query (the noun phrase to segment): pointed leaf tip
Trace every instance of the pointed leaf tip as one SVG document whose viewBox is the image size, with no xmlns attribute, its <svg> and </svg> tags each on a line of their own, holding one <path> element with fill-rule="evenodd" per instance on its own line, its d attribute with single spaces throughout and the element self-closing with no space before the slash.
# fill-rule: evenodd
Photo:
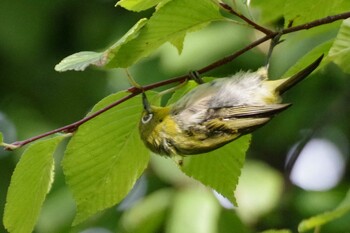
<svg viewBox="0 0 350 233">
<path fill-rule="evenodd" d="M 56 65 L 55 68 L 56 71 L 61 72 L 72 70 L 77 71 L 83 71 L 90 65 L 102 66 L 105 65 L 106 61 L 106 57 L 105 57 L 104 53 L 93 52 L 89 51 L 82 51 L 84 52 L 79 52 L 71 55 L 65 58 Z"/>
<path fill-rule="evenodd" d="M 126 43 L 130 40 L 138 36 L 138 31 L 147 23 L 147 19 L 143 18 L 138 21 L 127 33 L 110 47 L 102 52 L 85 51 L 76 53 L 66 57 L 55 66 L 55 71 L 62 72 L 71 70 L 78 71 L 84 71 L 88 66 L 93 65 L 100 67 L 105 67 L 108 62 L 113 58 L 122 45 Z"/>
</svg>

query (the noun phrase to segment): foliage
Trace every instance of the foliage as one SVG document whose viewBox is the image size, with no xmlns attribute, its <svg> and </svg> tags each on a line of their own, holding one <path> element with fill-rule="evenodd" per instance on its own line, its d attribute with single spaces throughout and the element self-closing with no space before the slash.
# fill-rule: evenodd
<svg viewBox="0 0 350 233">
<path fill-rule="evenodd" d="M 111 47 L 106 50 L 103 54 L 99 55 L 100 59 L 99 66 L 104 66 L 113 68 L 118 67 L 128 67 L 135 63 L 140 59 L 148 55 L 165 42 L 171 42 L 177 49 L 180 54 L 183 46 L 183 41 L 186 33 L 193 31 L 198 30 L 212 21 L 222 20 L 226 19 L 220 13 L 217 6 L 212 1 L 204 0 L 199 6 L 197 1 L 193 0 L 186 1 L 184 0 L 178 0 L 176 1 L 170 1 L 156 11 L 148 21 L 142 19 L 123 37 Z M 96 64 L 96 54 L 92 53 L 83 52 L 68 57 L 61 62 L 66 65 L 59 64 L 55 67 L 57 71 L 63 71 L 71 69 L 83 70 L 89 64 Z M 132 10 L 138 9 L 135 5 Z M 81 65 L 83 60 L 85 60 L 85 64 Z M 79 62 L 75 62 L 78 58 Z"/>
<path fill-rule="evenodd" d="M 246 152 L 250 143 L 250 136 L 245 136 L 228 145 L 214 151 L 207 153 L 204 155 L 185 158 L 183 164 L 184 164 L 181 168 L 185 174 L 196 179 L 212 188 L 230 200 L 233 204 L 237 205 L 234 195 L 234 190 L 237 185 L 239 176 L 244 162 Z"/>
<path fill-rule="evenodd" d="M 121 201 L 131 189 L 144 170 L 147 166 L 149 159 L 149 154 L 139 138 L 137 125 L 139 118 L 141 106 L 141 98 L 135 98 L 126 103 L 124 103 L 93 119 L 80 127 L 68 145 L 65 154 L 62 164 L 63 168 L 68 184 L 71 188 L 77 203 L 77 215 L 73 224 L 77 224 L 99 211 L 112 206 Z M 119 93 L 109 96 L 102 100 L 92 109 L 92 113 L 125 96 L 125 93 Z"/>
<path fill-rule="evenodd" d="M 97 103 L 82 121 L 56 131 L 66 134 L 38 141 L 39 137 L 24 151 L 14 170 L 8 190 L 3 220 L 4 225 L 9 232 L 29 232 L 33 231 L 45 199 L 54 180 L 54 153 L 60 142 L 66 137 L 72 137 L 66 147 L 62 161 L 64 178 L 72 193 L 77 207 L 73 225 L 81 224 L 89 218 L 120 203 L 137 186 L 137 182 L 150 163 L 151 170 L 153 165 L 150 161 L 150 153 L 143 145 L 138 134 L 138 125 L 142 103 L 137 87 L 131 87 L 128 92 L 121 91 L 107 96 Z M 305 28 L 298 29 L 299 37 L 290 40 L 298 43 L 309 36 L 315 40 L 313 46 L 299 54 L 299 59 L 282 77 L 292 75 L 321 54 L 325 54 L 325 58 L 320 67 L 324 69 L 331 61 L 345 73 L 350 73 L 349 62 L 350 19 L 343 20 L 341 24 L 329 24 L 324 31 L 315 29 L 314 35 L 305 35 L 301 30 L 306 29 L 309 22 L 334 14 L 339 14 L 350 10 L 349 1 L 324 1 L 315 5 L 313 1 L 252 1 L 252 7 L 240 0 L 238 5 L 226 0 L 227 5 L 215 0 L 203 0 L 199 2 L 195 0 L 121 0 L 116 5 L 140 14 L 140 19 L 123 35 L 110 46 L 101 52 L 87 51 L 79 52 L 68 56 L 55 66 L 55 70 L 61 72 L 70 70 L 83 71 L 91 65 L 106 70 L 118 68 L 136 67 L 156 55 L 165 53 L 167 41 L 180 54 L 187 49 L 185 40 L 196 32 L 204 32 L 214 25 L 227 25 L 235 30 L 243 24 L 251 31 L 250 38 L 257 30 L 265 33 L 265 42 L 279 33 L 271 30 L 264 25 L 278 25 L 283 18 L 285 30 L 305 24 Z M 247 135 L 215 151 L 205 154 L 184 158 L 180 171 L 210 188 L 198 187 L 193 183 L 189 186 L 177 183 L 171 188 L 156 191 L 146 196 L 121 214 L 117 229 L 123 232 L 153 232 L 163 230 L 170 233 L 183 232 L 229 232 L 233 229 L 239 229 L 243 232 L 250 231 L 232 211 L 225 212 L 209 190 L 213 189 L 236 206 L 241 205 L 234 195 L 251 141 L 251 135 Z M 349 194 L 335 210 L 304 219 L 299 225 L 298 232 L 305 232 L 345 216 L 349 211 Z M 149 97 L 156 106 L 162 103 L 171 104 L 197 85 L 193 82 L 189 82 L 172 94 L 168 100 L 158 98 L 158 92 L 149 90 L 170 83 L 163 80 L 162 85 L 149 84 L 153 79 L 145 74 L 142 81 L 149 83 L 146 88 Z M 5 143 L 2 132 L 0 135 L 0 145 L 10 151 L 27 143 Z M 229 60 L 223 58 L 205 71 L 224 65 Z M 292 232 L 281 226 L 282 230 L 268 230 L 262 232 L 277 233 Z M 220 40 L 224 40 L 226 31 L 222 30 L 217 36 Z M 286 39 L 291 32 L 282 31 L 282 39 Z M 264 138 L 264 146 L 268 145 L 269 137 Z M 201 60 L 201 54 L 196 54 L 195 59 Z M 154 11 L 149 18 L 145 12 Z M 212 46 L 221 46 L 220 42 Z M 246 37 L 243 41 L 251 40 Z M 257 19 L 252 21 L 254 15 Z M 129 99 L 123 102 L 117 101 Z"/>
<path fill-rule="evenodd" d="M 334 42 L 332 47 L 329 52 L 329 56 L 334 62 L 335 63 L 341 67 L 344 71 L 345 72 L 349 73 L 350 71 L 350 67 L 348 62 L 347 62 L 350 55 L 349 47 L 350 45 L 350 34 L 349 36 L 350 30 L 350 20 L 348 20 L 350 19 L 344 20 L 341 26 L 337 36 Z"/>
<path fill-rule="evenodd" d="M 39 215 L 40 210 L 46 195 L 50 190 L 53 179 L 54 159 L 53 154 L 60 141 L 65 137 L 63 136 L 58 136 L 53 138 L 37 142 L 31 145 L 23 154 L 20 161 L 18 163 L 12 177 L 12 181 L 8 191 L 7 201 L 5 209 L 4 222 L 5 227 L 11 232 L 31 232 L 33 229 Z"/>
</svg>

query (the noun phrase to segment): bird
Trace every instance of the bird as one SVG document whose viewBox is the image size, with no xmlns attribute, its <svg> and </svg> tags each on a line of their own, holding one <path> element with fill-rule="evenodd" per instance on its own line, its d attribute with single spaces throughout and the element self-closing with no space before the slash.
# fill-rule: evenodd
<svg viewBox="0 0 350 233">
<path fill-rule="evenodd" d="M 316 60 L 293 76 L 277 80 L 269 80 L 268 75 L 268 65 L 262 67 L 255 72 L 249 71 L 245 72 L 241 71 L 231 76 L 223 78 L 218 78 L 210 82 L 204 83 L 199 85 L 186 94 L 172 105 L 163 107 L 150 105 L 145 92 L 142 93 L 143 110 L 139 124 L 139 130 L 140 136 L 145 145 L 153 152 L 157 154 L 169 157 L 173 157 L 177 156 L 184 157 L 209 152 L 219 148 L 233 141 L 246 134 L 252 133 L 253 131 L 269 122 L 274 116 L 290 107 L 291 103 L 282 103 L 281 95 L 305 78 L 317 68 L 323 59 L 323 54 Z"/>
</svg>

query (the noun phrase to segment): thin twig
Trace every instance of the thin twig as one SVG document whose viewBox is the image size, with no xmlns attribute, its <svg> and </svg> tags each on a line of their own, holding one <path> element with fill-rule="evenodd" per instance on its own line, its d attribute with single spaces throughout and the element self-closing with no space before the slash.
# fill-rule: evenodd
<svg viewBox="0 0 350 233">
<path fill-rule="evenodd" d="M 221 2 L 219 2 L 219 5 L 224 9 L 230 13 L 237 16 L 256 29 L 262 32 L 267 35 L 273 34 L 275 32 L 261 26 L 257 24 L 253 21 L 241 14 L 235 11 L 232 7 L 225 3 Z"/>
<path fill-rule="evenodd" d="M 305 30 L 322 25 L 331 23 L 339 20 L 344 19 L 350 18 L 350 11 L 348 12 L 346 12 L 339 14 L 331 16 L 327 16 L 327 17 L 316 20 L 300 25 L 281 30 L 282 35 L 283 34 L 287 34 L 298 31 L 303 30 Z"/>
<path fill-rule="evenodd" d="M 198 73 L 202 74 L 203 73 L 207 72 L 213 69 L 221 66 L 230 62 L 246 52 L 259 45 L 267 41 L 279 33 L 275 32 L 277 33 L 275 33 L 268 35 L 265 36 L 253 42 L 244 48 L 234 53 L 233 54 L 223 58 L 203 68 L 198 70 Z"/>
<path fill-rule="evenodd" d="M 60 128 L 44 133 L 22 141 L 18 141 L 10 144 L 6 144 L 5 150 L 12 150 L 23 146 L 29 143 L 53 134 L 61 132 L 66 133 L 70 133 L 75 131 L 79 126 L 105 112 L 114 107 L 139 94 L 143 91 L 150 90 L 159 87 L 174 83 L 180 83 L 184 82 L 190 78 L 189 74 L 181 76 L 144 86 L 142 90 L 138 87 L 132 87 L 126 90 L 131 93 L 126 96 L 98 111 L 78 121 Z M 267 35 L 253 42 L 244 48 L 228 56 L 216 61 L 209 65 L 198 70 L 198 73 L 201 74 L 209 71 L 213 69 L 221 66 L 231 61 L 260 44 L 273 38 L 279 34 L 283 35 L 286 34 L 298 31 L 305 30 L 322 25 L 331 23 L 338 20 L 350 18 L 350 12 L 346 12 L 341 14 L 330 16 L 297 26 L 284 29 L 279 32 L 270 31 L 270 30 L 263 32 Z M 265 30 L 259 25 L 258 25 L 246 18 L 233 11 L 231 12 L 244 20 L 258 30 L 261 31 Z M 227 9 L 225 3 L 221 6 Z"/>
</svg>

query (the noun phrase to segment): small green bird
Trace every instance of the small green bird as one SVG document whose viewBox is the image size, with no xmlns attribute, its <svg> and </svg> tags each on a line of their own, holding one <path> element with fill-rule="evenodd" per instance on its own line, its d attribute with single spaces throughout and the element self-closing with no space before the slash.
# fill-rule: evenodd
<svg viewBox="0 0 350 233">
<path fill-rule="evenodd" d="M 216 149 L 238 138 L 243 135 L 250 133 L 259 127 L 267 123 L 276 114 L 288 108 L 291 104 L 282 104 L 280 96 L 286 91 L 302 80 L 318 67 L 323 57 L 323 54 L 311 64 L 296 74 L 288 78 L 277 80 L 268 80 L 267 67 L 263 67 L 255 72 L 239 72 L 230 77 L 218 79 L 198 86 L 192 90 L 171 106 L 163 107 L 151 106 L 148 101 L 145 94 L 143 92 L 143 106 L 144 108 L 139 125 L 139 130 L 141 138 L 147 147 L 152 151 L 160 155 L 173 156 L 177 155 L 185 156 L 208 152 Z"/>
</svg>

